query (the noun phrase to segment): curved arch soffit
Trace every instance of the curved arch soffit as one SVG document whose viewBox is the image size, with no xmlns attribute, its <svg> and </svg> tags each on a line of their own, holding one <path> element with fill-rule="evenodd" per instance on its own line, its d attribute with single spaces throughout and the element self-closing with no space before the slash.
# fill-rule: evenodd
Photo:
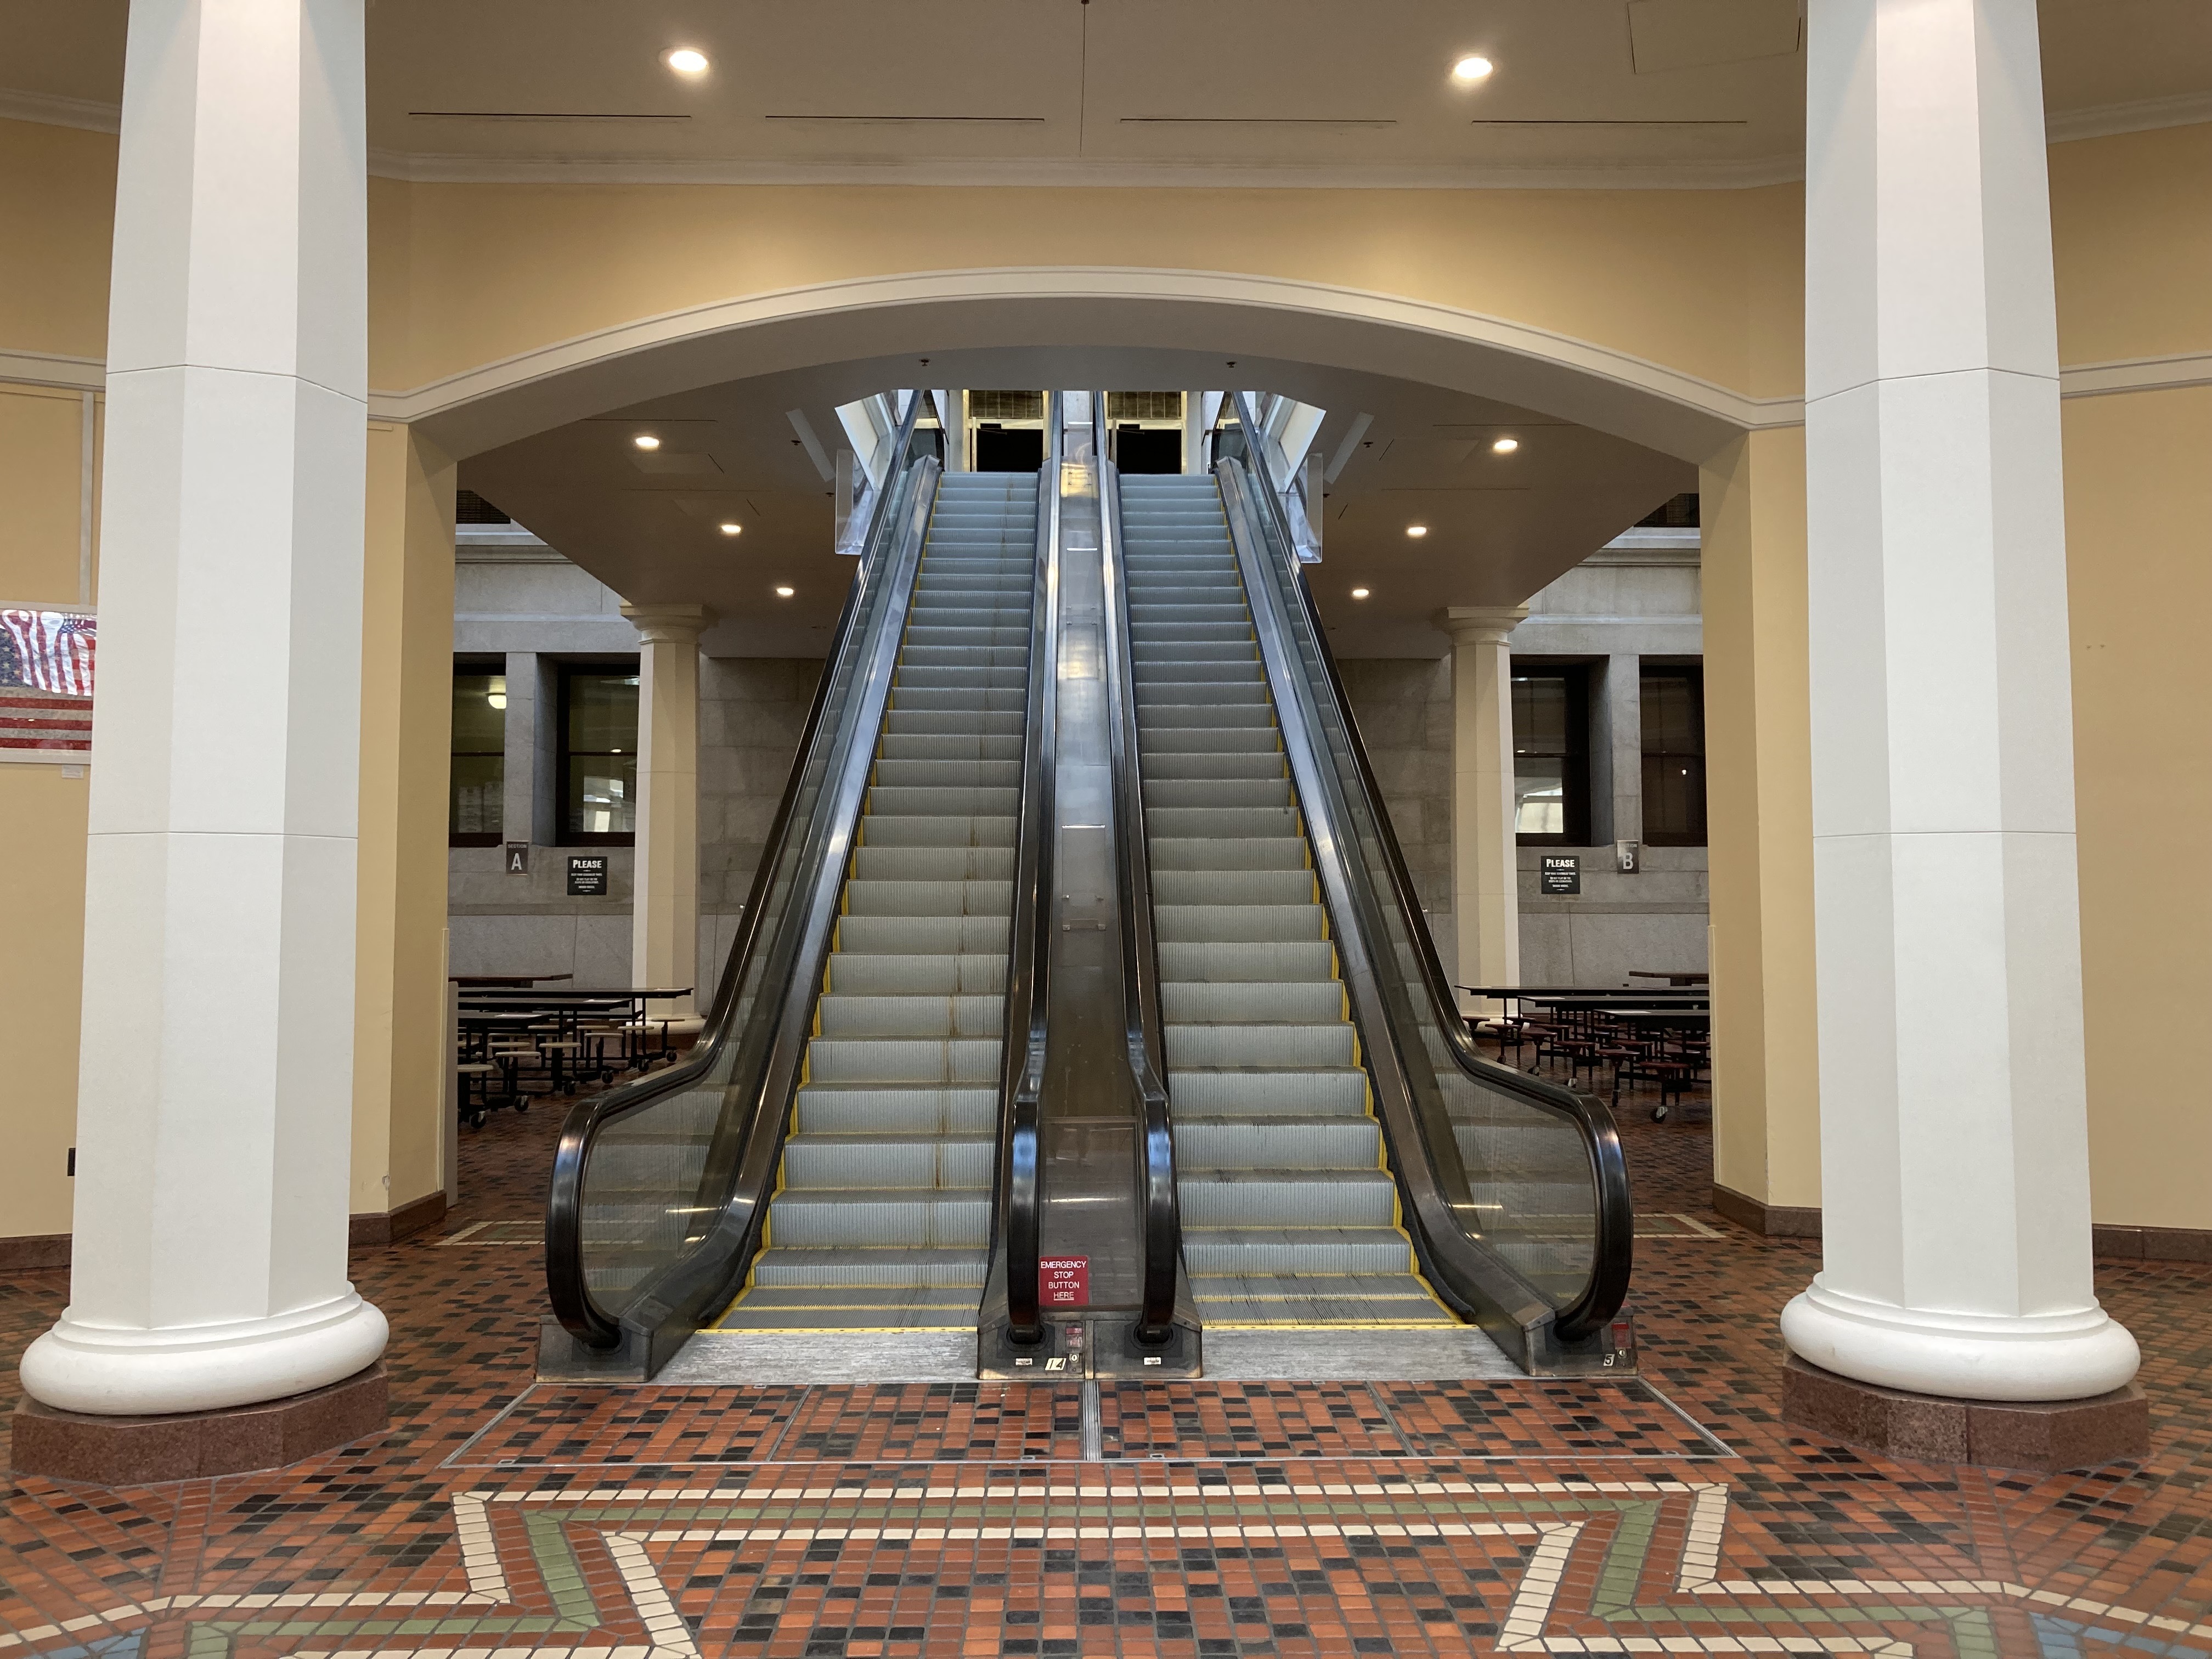
<svg viewBox="0 0 2212 1659">
<path fill-rule="evenodd" d="M 618 325 L 444 378 L 408 392 L 372 393 L 371 416 L 412 423 L 447 453 L 462 459 L 576 420 L 682 391 L 830 362 L 958 349 L 1069 345 L 1193 349 L 1285 360 L 1385 375 L 1496 399 L 1590 427 L 1689 461 L 1705 461 L 1743 431 L 1801 423 L 1801 399 L 1757 399 L 1626 353 L 1503 319 L 1382 293 L 1261 276 L 1136 268 L 1004 267 L 871 276 L 770 291 Z"/>
</svg>

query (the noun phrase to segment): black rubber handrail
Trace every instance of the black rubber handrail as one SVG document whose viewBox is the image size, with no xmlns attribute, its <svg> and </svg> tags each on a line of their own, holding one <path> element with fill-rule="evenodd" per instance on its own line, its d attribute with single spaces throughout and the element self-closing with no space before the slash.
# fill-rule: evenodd
<svg viewBox="0 0 2212 1659">
<path fill-rule="evenodd" d="M 881 714 L 869 722 L 854 700 L 885 697 L 939 470 L 933 457 L 904 465 L 925 394 L 917 392 L 904 414 L 872 514 L 860 562 L 841 617 L 717 991 L 690 1060 L 576 1103 L 563 1123 L 549 1188 L 547 1218 L 547 1289 L 556 1319 L 584 1347 L 605 1352 L 640 1339 L 647 1375 L 658 1369 L 658 1352 L 729 1295 L 751 1255 L 786 1126 L 769 1097 L 796 1072 L 791 1018 L 794 977 L 809 1010 L 818 971 L 787 977 L 781 996 L 763 983 L 762 1012 L 744 1032 L 734 1029 L 736 1007 L 758 953 L 789 943 L 788 955 L 804 954 L 790 927 L 825 939 L 836 902 Z M 759 1058 L 745 1079 L 730 1078 L 694 1210 L 701 1220 L 680 1255 L 658 1270 L 623 1310 L 603 1309 L 589 1290 L 582 1238 L 584 1182 L 593 1149 L 611 1125 L 702 1084 L 714 1073 L 726 1045 L 750 1036 Z M 774 934 L 763 938 L 764 915 L 794 836 L 804 836 L 799 868 L 814 870 L 811 903 L 794 925 L 787 905 Z M 798 823 L 798 805 L 818 761 L 822 775 L 809 822 Z M 879 595 L 884 598 L 864 640 L 854 631 Z M 738 1218 L 727 1213 L 738 1188 L 745 1194 Z M 804 1054 L 803 1010 L 795 1047 Z M 821 872 L 830 869 L 825 909 Z M 830 718 L 842 685 L 844 707 Z"/>
<path fill-rule="evenodd" d="M 1164 1021 L 1155 933 L 1121 518 L 1120 471 L 1109 459 L 1104 391 L 1093 392 L 1094 443 L 1099 479 L 1107 692 L 1110 726 L 1124 1007 L 1130 1071 L 1142 1114 L 1140 1150 L 1143 1211 L 1142 1304 L 1136 1336 L 1141 1344 L 1160 1345 L 1172 1338 L 1181 1253 L 1181 1228 L 1170 1103 L 1164 1082 Z"/>
<path fill-rule="evenodd" d="M 1474 1083 L 1559 1117 L 1575 1127 L 1585 1151 L 1594 1193 L 1596 1232 L 1591 1272 L 1582 1293 L 1564 1308 L 1547 1307 L 1552 1331 L 1560 1341 L 1577 1342 L 1610 1322 L 1626 1298 L 1632 1266 L 1634 1212 L 1617 1127 L 1603 1103 L 1481 1057 L 1450 993 L 1348 700 L 1267 466 L 1264 439 L 1244 394 L 1235 394 L 1250 465 L 1261 470 L 1258 482 L 1236 460 L 1218 465 L 1234 530 L 1236 496 L 1249 511 L 1267 515 L 1274 527 L 1275 560 L 1301 610 L 1304 636 L 1321 670 L 1319 684 L 1300 676 L 1341 732 L 1355 771 L 1349 780 L 1332 767 L 1340 785 L 1358 789 L 1382 854 L 1389 891 L 1379 894 L 1357 876 L 1361 862 L 1350 855 L 1348 826 L 1337 825 L 1321 779 L 1301 780 L 1301 799 L 1312 791 L 1310 817 L 1326 815 L 1328 824 L 1315 824 L 1317 862 L 1324 838 L 1346 842 L 1329 849 L 1346 878 L 1338 900 L 1349 921 L 1369 904 L 1393 903 L 1412 948 L 1431 1018 L 1455 1066 Z M 1430 1195 L 1408 1192 L 1424 1221 L 1433 1227 L 1450 1215 L 1453 1232 L 1468 1233 L 1474 1213 L 1465 1198 L 1465 1175 L 1449 1121 L 1432 1109 L 1402 1114 L 1430 1167 L 1425 1175 L 1438 1188 Z M 1285 617 L 1260 629 L 1264 653 L 1271 640 L 1287 672 L 1293 653 Z M 1461 1254 L 1446 1237 L 1430 1240 L 1446 1273 Z M 1399 1088 L 1411 1088 L 1401 1055 L 1389 1055 L 1388 1069 L 1399 1073 Z M 1481 1254 L 1517 1279 L 1520 1276 L 1486 1248 Z M 1259 535 L 1253 551 L 1265 557 L 1268 538 Z M 1385 1059 L 1370 1036 L 1370 1062 Z M 1261 623 L 1260 595 L 1254 594 L 1255 623 Z M 1401 1170 L 1401 1178 L 1423 1179 L 1421 1172 Z M 1316 743 L 1319 734 L 1300 732 L 1306 744 Z M 1363 939 L 1356 954 L 1364 955 L 1373 945 Z M 1389 1022 L 1393 1043 L 1404 1040 Z"/>
<path fill-rule="evenodd" d="M 994 1177 L 994 1254 L 1003 1252 L 1009 1338 L 1025 1346 L 1043 1339 L 1039 1269 L 1042 1198 L 1039 1133 L 1046 1061 L 1052 931 L 1057 726 L 1061 430 L 1060 392 L 1049 392 L 1046 400 L 1047 444 L 1039 474 L 1028 696 L 1002 1044 L 1000 1155 Z"/>
</svg>

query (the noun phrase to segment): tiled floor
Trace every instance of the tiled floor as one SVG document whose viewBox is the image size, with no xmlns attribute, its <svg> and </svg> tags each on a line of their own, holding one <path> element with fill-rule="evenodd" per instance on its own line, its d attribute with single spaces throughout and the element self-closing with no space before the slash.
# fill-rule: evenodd
<svg viewBox="0 0 2212 1659">
<path fill-rule="evenodd" d="M 395 1425 L 384 1437 L 289 1472 L 119 1492 L 16 1480 L 0 1509 L 0 1647 L 47 1659 L 275 1659 L 291 1655 L 607 1656 L 609 1659 L 1091 1654 L 1301 1655 L 1660 1651 L 2068 1656 L 2212 1653 L 2211 1269 L 2141 1264 L 2100 1272 L 2100 1293 L 2145 1344 L 2156 1445 L 2145 1465 L 2042 1479 L 1889 1462 L 1796 1436 L 1776 1421 L 1776 1312 L 1815 1267 L 1815 1249 L 1737 1233 L 1706 1208 L 1707 1130 L 1622 1113 L 1643 1212 L 1635 1297 L 1646 1375 L 1621 1383 L 1186 1383 L 1103 1387 L 1088 1462 L 1079 1389 L 1044 1384 L 611 1390 L 531 1386 L 542 1257 L 501 1223 L 533 1217 L 556 1119 L 542 1110 L 465 1138 L 467 1200 L 437 1236 L 356 1256 L 356 1282 L 392 1317 Z M 0 1278 L 0 1375 L 62 1304 L 65 1273 Z"/>
</svg>

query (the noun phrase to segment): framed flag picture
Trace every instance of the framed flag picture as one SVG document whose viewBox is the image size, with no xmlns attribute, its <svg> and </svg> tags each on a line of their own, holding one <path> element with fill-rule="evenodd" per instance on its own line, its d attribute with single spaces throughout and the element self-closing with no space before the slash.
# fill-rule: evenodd
<svg viewBox="0 0 2212 1659">
<path fill-rule="evenodd" d="M 91 608 L 0 603 L 0 762 L 82 762 L 89 755 L 97 636 L 96 617 Z"/>
</svg>

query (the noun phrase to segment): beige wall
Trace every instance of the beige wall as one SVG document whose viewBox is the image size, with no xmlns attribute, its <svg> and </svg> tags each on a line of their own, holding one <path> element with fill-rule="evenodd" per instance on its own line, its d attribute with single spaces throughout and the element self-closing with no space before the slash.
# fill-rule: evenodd
<svg viewBox="0 0 2212 1659">
<path fill-rule="evenodd" d="M 2212 866 L 2203 844 L 2212 815 L 2212 665 L 2203 635 L 2212 609 L 2212 387 L 2071 400 L 2064 408 L 2066 506 L 2075 716 L 2075 756 L 2094 1208 L 2100 1223 L 2212 1229 L 2212 1118 L 2199 1060 L 2207 985 L 2212 985 Z"/>
<path fill-rule="evenodd" d="M 454 465 L 403 427 L 372 422 L 369 435 L 364 597 L 362 787 L 351 1212 L 357 1216 L 387 1213 L 444 1187 L 440 1088 L 444 1061 L 442 945 L 446 920 L 453 589 Z"/>
<path fill-rule="evenodd" d="M 395 391 L 607 326 L 764 289 L 882 272 L 1062 263 L 1257 271 L 1417 297 L 1529 323 L 1662 363 L 1757 397 L 1791 396 L 1802 387 L 1802 192 L 1798 185 L 1721 191 L 1152 190 L 414 184 L 372 180 L 372 384 Z M 2055 145 L 2051 153 L 2063 361 L 2074 364 L 2212 349 L 2212 218 L 2202 210 L 2212 173 L 2212 124 Z M 103 352 L 115 139 L 106 135 L 0 119 L 0 349 L 99 358 Z"/>
<path fill-rule="evenodd" d="M 1715 1182 L 1769 1206 L 1813 1207 L 1820 1202 L 1819 1107 L 1814 978 L 1804 443 L 1802 428 L 1747 436 L 1701 473 L 1713 1022 Z"/>
<path fill-rule="evenodd" d="M 380 312 L 371 384 L 396 391 L 594 330 L 746 294 L 870 275 L 995 266 L 1071 264 L 1243 271 L 1410 295 L 1557 330 L 1739 388 L 1751 386 L 1742 248 L 1763 222 L 1796 222 L 1796 188 L 1711 192 L 1042 189 L 817 186 L 418 185 L 378 181 L 371 223 L 380 283 L 405 281 L 410 292 Z"/>
<path fill-rule="evenodd" d="M 82 983 L 82 904 L 89 780 L 83 767 L 68 777 L 61 763 L 0 761 L 0 868 L 8 871 L 7 950 L 0 950 L 0 1049 L 7 1054 L 4 1158 L 0 1158 L 0 1238 L 52 1237 L 70 1231 L 71 1184 L 66 1174 L 68 1149 L 73 1143 Z M 0 386 L 0 601 L 75 605 L 80 601 L 82 402 L 77 392 Z M 0 235 L 0 289 L 5 287 L 9 239 Z M 0 185 L 0 223 L 8 198 Z"/>
<path fill-rule="evenodd" d="M 98 359 L 105 356 L 117 141 L 111 136 L 0 119 L 0 351 L 26 351 Z"/>
<path fill-rule="evenodd" d="M 1631 354 L 1756 397 L 1791 397 L 1801 386 L 1802 204 L 1797 187 L 1715 192 L 1072 190 L 410 185 L 377 180 L 372 188 L 372 382 L 399 390 L 607 326 L 766 289 L 882 272 L 1055 263 L 1245 271 L 1387 292 L 1503 317 Z M 2196 1019 L 2142 990 L 2150 963 L 2196 970 L 2208 917 L 2182 838 L 2207 782 L 2191 641 L 2148 650 L 2199 613 L 2206 518 L 2203 392 L 2166 392 L 2069 404 L 2068 481 L 2075 579 L 2091 1088 L 2100 1220 L 2212 1226 L 2212 1198 L 2193 1194 L 2173 1147 L 2186 1097 L 2150 1039 Z M 1707 658 L 1714 710 L 1713 906 L 1721 1071 L 1717 1152 L 1723 1184 L 1780 1205 L 1817 1203 L 1803 767 L 1802 436 L 1778 430 L 1708 458 Z M 2212 349 L 2212 125 L 2062 144 L 2051 152 L 2063 360 L 2074 365 Z M 0 120 L 0 352 L 101 355 L 114 140 L 103 135 Z M 369 816 L 385 814 L 392 838 L 377 979 L 391 987 L 392 1022 L 387 1084 L 362 1079 L 363 1099 L 414 1103 L 411 996 L 425 984 L 425 922 L 411 908 L 443 880 L 411 878 L 427 844 L 430 769 L 443 768 L 442 715 L 403 696 L 389 709 L 408 763 L 388 758 Z M 51 409 L 0 412 L 0 485 L 19 530 L 0 521 L 0 569 L 69 575 L 50 597 L 75 597 L 75 443 L 66 394 Z M 59 893 L 81 884 L 82 834 L 65 795 L 0 775 L 0 817 L 24 885 Z M 369 672 L 428 687 L 428 572 L 388 551 L 403 570 Z M 363 1168 L 410 1191 L 425 1178 L 395 1119 L 370 1118 Z M 371 493 L 406 549 L 427 549 L 430 516 L 396 507 L 389 477 Z M 418 507 L 442 491 L 423 457 L 391 462 L 396 435 L 379 443 Z M 31 1094 L 59 1097 L 74 1062 L 51 1040 L 32 1064 L 55 1069 Z M 2162 847 L 2154 898 L 2135 876 L 2146 845 Z M 0 1222 L 58 1213 L 59 1187 Z M 69 974 L 41 971 L 42 994 L 58 999 Z M 2175 807 L 2144 810 L 2153 789 Z"/>
<path fill-rule="evenodd" d="M 2212 350 L 2212 123 L 2052 146 L 2049 153 L 2061 363 L 2076 365 Z"/>
</svg>

